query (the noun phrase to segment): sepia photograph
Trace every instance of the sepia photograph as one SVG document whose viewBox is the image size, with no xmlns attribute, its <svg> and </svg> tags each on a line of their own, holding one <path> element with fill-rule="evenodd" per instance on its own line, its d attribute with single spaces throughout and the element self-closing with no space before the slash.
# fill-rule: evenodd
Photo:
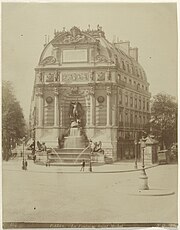
<svg viewBox="0 0 180 230">
<path fill-rule="evenodd" d="M 174 229 L 178 228 L 178 96 L 178 31 L 177 2 L 163 2 L 159 3 L 139 2 L 28 2 L 1 2 L 1 86 L 2 94 L 1 98 L 2 136 L 1 148 L 2 154 L 2 229 L 33 228 L 93 228 L 162 227 Z"/>
</svg>

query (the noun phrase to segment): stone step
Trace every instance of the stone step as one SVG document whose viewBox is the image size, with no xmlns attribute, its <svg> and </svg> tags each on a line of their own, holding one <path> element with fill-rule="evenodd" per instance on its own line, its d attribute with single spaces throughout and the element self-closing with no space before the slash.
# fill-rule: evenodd
<svg viewBox="0 0 180 230">
<path fill-rule="evenodd" d="M 79 166 L 80 168 L 81 164 L 81 163 L 78 162 L 76 163 L 61 162 L 53 162 L 55 163 L 50 163 L 51 166 Z M 89 164 L 86 164 L 87 167 Z"/>
<path fill-rule="evenodd" d="M 76 159 L 68 158 L 60 159 L 56 158 L 58 159 L 49 159 L 50 163 L 60 162 L 61 163 L 82 163 L 83 159 L 87 164 L 90 160 L 88 159 L 80 158 Z"/>
<path fill-rule="evenodd" d="M 55 148 L 55 150 L 54 148 L 55 152 L 60 153 L 79 153 L 83 152 L 83 149 L 85 153 L 86 152 L 90 152 L 90 149 L 86 149 L 85 151 L 85 149 L 81 148 L 74 148 L 70 149 L 70 148 L 65 149 L 61 149 Z M 52 152 L 53 154 L 53 151 Z"/>
<path fill-rule="evenodd" d="M 84 158 L 82 157 L 86 158 L 89 158 L 90 156 L 90 154 L 88 153 L 82 153 L 84 154 L 75 153 L 77 154 L 73 153 L 75 154 L 70 153 L 60 154 L 50 153 L 52 154 L 48 154 L 49 158 L 68 158 L 66 157 L 70 158 L 69 157 L 74 159 L 75 158 L 79 157 Z"/>
</svg>

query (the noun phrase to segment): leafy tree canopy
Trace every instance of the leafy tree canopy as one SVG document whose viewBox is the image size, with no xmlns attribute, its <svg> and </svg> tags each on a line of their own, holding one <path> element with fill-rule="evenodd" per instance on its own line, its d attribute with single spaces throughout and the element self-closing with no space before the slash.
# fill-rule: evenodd
<svg viewBox="0 0 180 230">
<path fill-rule="evenodd" d="M 164 93 L 160 93 L 153 97 L 152 104 L 151 113 L 152 117 L 150 122 L 151 124 L 152 131 L 155 135 L 158 140 L 160 141 L 162 149 L 167 148 L 171 147 L 170 146 L 173 142 L 177 142 L 177 111 L 178 107 L 174 97 Z"/>
<path fill-rule="evenodd" d="M 15 146 L 15 145 L 26 133 L 26 129 L 25 122 L 23 114 L 22 109 L 14 94 L 12 85 L 11 83 L 7 81 L 3 81 L 2 86 L 2 141 L 3 155 L 3 159 L 4 159 L 8 160 L 10 153 L 10 148 Z"/>
</svg>

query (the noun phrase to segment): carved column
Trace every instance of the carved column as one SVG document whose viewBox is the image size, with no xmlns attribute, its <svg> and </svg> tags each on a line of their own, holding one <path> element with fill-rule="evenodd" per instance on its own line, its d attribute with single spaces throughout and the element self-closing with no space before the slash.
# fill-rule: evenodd
<svg viewBox="0 0 180 230">
<path fill-rule="evenodd" d="M 90 114 L 89 101 L 90 99 L 89 90 L 86 90 L 85 93 L 86 107 L 86 125 L 89 126 L 90 122 L 89 121 L 90 116 L 89 112 Z"/>
<path fill-rule="evenodd" d="M 60 72 L 59 76 L 59 80 L 61 84 L 62 82 L 62 72 Z"/>
<path fill-rule="evenodd" d="M 117 91 L 115 91 L 114 94 L 113 100 L 112 115 L 112 125 L 115 126 L 117 125 L 117 112 L 118 114 L 117 110 L 118 112 L 117 107 Z"/>
<path fill-rule="evenodd" d="M 54 91 L 54 126 L 57 127 L 58 127 L 59 123 L 59 93 L 58 88 L 55 88 Z"/>
<path fill-rule="evenodd" d="M 61 105 L 60 108 L 60 117 L 59 121 L 60 123 L 60 127 L 62 127 L 63 123 L 62 124 L 63 118 L 63 109 Z"/>
<path fill-rule="evenodd" d="M 111 125 L 111 113 L 112 115 L 111 106 L 111 88 L 109 87 L 106 88 L 107 96 L 107 120 L 106 125 L 109 126 Z"/>
<path fill-rule="evenodd" d="M 94 124 L 94 112 L 95 108 L 94 95 L 94 87 L 91 87 L 89 91 L 90 99 L 90 126 L 93 126 Z"/>
<path fill-rule="evenodd" d="M 38 126 L 41 127 L 43 126 L 43 93 L 42 88 L 38 88 L 37 93 L 36 91 L 36 95 L 38 98 Z"/>
</svg>

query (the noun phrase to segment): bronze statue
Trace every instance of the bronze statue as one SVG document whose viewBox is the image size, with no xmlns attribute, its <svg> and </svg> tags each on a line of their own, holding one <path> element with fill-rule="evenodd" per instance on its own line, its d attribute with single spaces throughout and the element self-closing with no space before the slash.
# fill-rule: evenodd
<svg viewBox="0 0 180 230">
<path fill-rule="evenodd" d="M 80 125 L 83 113 L 82 107 L 81 103 L 76 101 L 77 102 L 72 102 L 70 103 L 69 116 L 72 124 L 72 122 L 73 122 L 77 124 L 78 127 Z"/>
</svg>

